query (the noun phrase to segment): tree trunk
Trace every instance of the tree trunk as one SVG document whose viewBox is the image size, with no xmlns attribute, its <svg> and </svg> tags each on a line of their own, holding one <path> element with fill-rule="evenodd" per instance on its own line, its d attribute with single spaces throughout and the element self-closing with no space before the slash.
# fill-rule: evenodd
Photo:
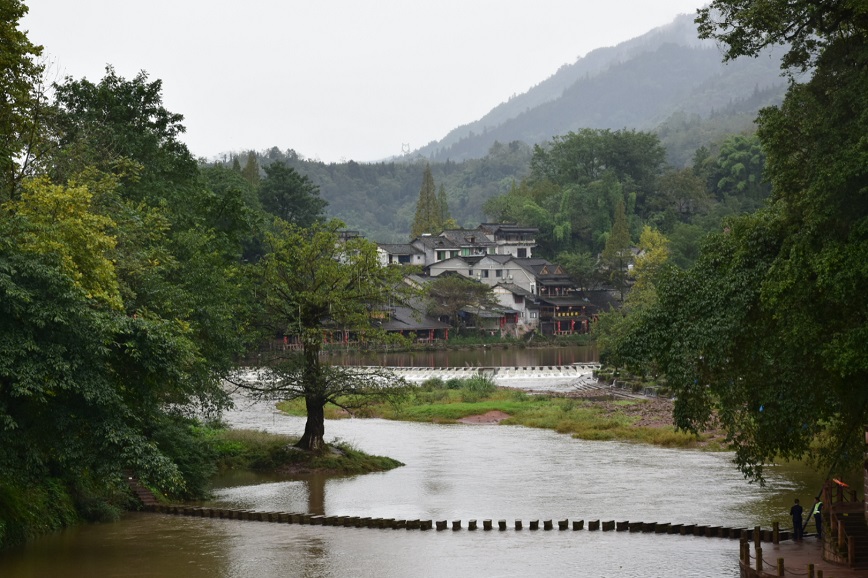
<svg viewBox="0 0 868 578">
<path fill-rule="evenodd" d="M 307 417 L 304 434 L 296 445 L 296 447 L 315 452 L 321 451 L 325 448 L 324 437 L 324 404 L 318 399 L 312 399 L 312 397 L 306 397 L 306 403 Z"/>
</svg>

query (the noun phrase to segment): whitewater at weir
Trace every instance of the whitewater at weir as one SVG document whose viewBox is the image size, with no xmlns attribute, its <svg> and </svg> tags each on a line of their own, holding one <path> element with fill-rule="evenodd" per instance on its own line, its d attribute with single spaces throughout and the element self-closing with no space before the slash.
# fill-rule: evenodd
<svg viewBox="0 0 868 578">
<path fill-rule="evenodd" d="M 601 389 L 601 385 L 594 376 L 594 372 L 601 366 L 597 363 L 577 363 L 572 365 L 552 366 L 490 367 L 475 366 L 455 367 L 398 367 L 376 368 L 389 370 L 397 377 L 411 383 L 418 384 L 430 379 L 439 379 L 446 381 L 453 379 L 466 379 L 482 375 L 491 378 L 496 385 L 531 392 L 544 392 L 569 393 Z M 268 380 L 268 373 L 264 370 L 249 369 L 238 373 L 236 377 L 248 382 L 264 381 Z"/>
</svg>

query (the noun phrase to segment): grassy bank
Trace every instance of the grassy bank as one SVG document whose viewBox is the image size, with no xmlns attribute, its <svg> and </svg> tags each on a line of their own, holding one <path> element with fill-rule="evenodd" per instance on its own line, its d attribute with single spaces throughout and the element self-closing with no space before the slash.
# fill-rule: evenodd
<svg viewBox="0 0 868 578">
<path fill-rule="evenodd" d="M 346 443 L 340 442 L 330 445 L 327 451 L 320 454 L 314 454 L 293 447 L 298 439 L 287 436 L 252 430 L 225 429 L 213 431 L 213 441 L 217 454 L 217 467 L 221 470 L 233 469 L 276 472 L 289 474 L 313 472 L 320 472 L 335 475 L 353 475 L 389 470 L 404 465 L 396 460 L 386 457 L 369 455 Z"/>
<path fill-rule="evenodd" d="M 618 440 L 646 443 L 667 447 L 721 449 L 714 437 L 709 435 L 694 435 L 676 430 L 671 424 L 671 402 L 664 400 L 597 400 L 547 395 L 531 395 L 518 391 L 497 388 L 492 381 L 484 377 L 445 381 L 432 379 L 413 389 L 401 399 L 385 404 L 371 405 L 355 417 L 377 417 L 386 419 L 441 423 L 454 423 L 462 419 L 495 411 L 509 415 L 499 423 L 549 429 L 585 440 Z M 279 404 L 280 409 L 293 415 L 305 415 L 303 402 L 295 401 Z M 348 416 L 333 406 L 328 406 L 325 416 L 331 420 Z"/>
</svg>

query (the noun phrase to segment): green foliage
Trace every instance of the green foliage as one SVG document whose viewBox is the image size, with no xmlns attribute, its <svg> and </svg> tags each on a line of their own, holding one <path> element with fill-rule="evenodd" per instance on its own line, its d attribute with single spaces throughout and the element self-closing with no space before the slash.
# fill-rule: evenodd
<svg viewBox="0 0 868 578">
<path fill-rule="evenodd" d="M 707 6 L 700 9 L 698 19 L 700 37 L 717 39 L 726 49 L 726 58 L 731 60 L 743 55 L 755 56 L 760 50 L 770 45 L 786 45 L 788 49 L 781 66 L 787 68 L 794 67 L 804 71 L 814 65 L 818 57 L 840 37 L 857 37 L 864 43 L 868 29 L 868 7 L 858 0 L 848 0 L 818 6 L 809 0 L 770 0 L 763 2 L 751 2 L 740 0 L 714 0 Z"/>
<path fill-rule="evenodd" d="M 778 459 L 811 458 L 817 466 L 832 471 L 847 471 L 862 460 L 861 426 L 868 420 L 868 362 L 866 317 L 868 302 L 862 287 L 868 286 L 868 270 L 865 266 L 868 179 L 865 141 L 868 86 L 864 72 L 868 58 L 865 21 L 853 4 L 817 7 L 797 2 L 772 13 L 776 3 L 713 2 L 725 15 L 720 37 L 731 39 L 730 54 L 753 51 L 758 46 L 784 38 L 794 41 L 789 62 L 798 65 L 816 63 L 814 77 L 805 84 L 792 84 L 781 107 L 766 109 L 761 113 L 759 134 L 767 160 L 767 173 L 773 188 L 770 202 L 757 213 L 730 219 L 723 232 L 709 237 L 696 264 L 686 272 L 669 271 L 658 284 L 659 304 L 640 312 L 631 331 L 612 352 L 621 363 L 662 369 L 677 397 L 675 415 L 678 426 L 692 431 L 718 419 L 736 450 L 736 462 L 747 477 L 762 479 L 763 465 Z M 808 30 L 817 33 L 842 14 L 855 17 L 850 26 L 816 38 L 786 36 Z"/>
<path fill-rule="evenodd" d="M 392 338 L 372 324 L 374 318 L 388 313 L 388 304 L 408 297 L 414 292 L 403 280 L 403 274 L 399 267 L 380 266 L 375 244 L 360 237 L 341 238 L 342 222 L 317 223 L 308 229 L 277 220 L 274 225 L 275 232 L 267 235 L 268 252 L 258 265 L 258 284 L 263 305 L 261 324 L 273 334 L 291 336 L 302 346 L 301 351 L 285 356 L 264 360 L 273 373 L 268 383 L 252 385 L 248 388 L 256 394 L 284 399 L 305 398 L 308 417 L 300 448 L 317 451 L 324 449 L 324 423 L 323 408 L 330 403 L 349 410 L 365 405 L 371 398 L 388 397 L 401 389 L 390 385 L 396 381 L 389 372 L 326 365 L 320 355 L 324 341 L 332 331 L 351 332 L 367 342 L 384 342 Z"/>
<path fill-rule="evenodd" d="M 209 496 L 208 485 L 211 478 L 217 469 L 215 463 L 218 453 L 218 449 L 197 420 L 174 413 L 168 413 L 159 416 L 153 425 L 149 436 L 163 455 L 167 456 L 177 467 L 185 482 L 183 489 L 173 494 L 171 498 L 179 500 L 200 500 Z"/>
<path fill-rule="evenodd" d="M 347 443 L 336 441 L 329 445 L 329 451 L 321 453 L 311 453 L 302 451 L 295 447 L 297 440 L 291 437 L 252 430 L 217 430 L 212 440 L 220 450 L 219 465 L 221 469 L 246 469 L 272 471 L 324 471 L 341 475 L 348 475 L 389 470 L 404 465 L 390 458 L 368 455 Z"/>
<path fill-rule="evenodd" d="M 460 314 L 463 309 L 470 308 L 482 308 L 498 306 L 491 286 L 459 275 L 442 275 L 432 280 L 426 287 L 427 311 L 429 315 L 438 316 L 447 316 L 452 326 L 461 329 L 463 324 L 463 319 Z"/>
<path fill-rule="evenodd" d="M 3 0 L 0 4 L 0 93 L 0 173 L 0 203 L 13 199 L 17 194 L 21 179 L 33 172 L 38 161 L 38 153 L 48 145 L 43 124 L 46 116 L 47 100 L 41 85 L 41 77 L 45 67 L 39 59 L 43 47 L 32 44 L 24 32 L 18 29 L 19 22 L 29 10 L 20 0 Z"/>
<path fill-rule="evenodd" d="M 319 197 L 319 189 L 308 177 L 300 174 L 293 168 L 281 163 L 273 163 L 265 167 L 266 178 L 261 182 L 259 193 L 262 206 L 267 212 L 289 223 L 302 227 L 308 227 L 323 219 L 323 212 L 328 203 Z"/>
<path fill-rule="evenodd" d="M 607 238 L 602 254 L 602 264 L 608 270 L 610 279 L 615 287 L 619 289 L 621 294 L 621 300 L 623 301 L 626 288 L 627 269 L 632 259 L 631 249 L 632 245 L 628 228 L 623 201 L 619 202 L 616 206 L 613 227 Z"/>
<path fill-rule="evenodd" d="M 4 476 L 0 477 L 0 550 L 19 544 L 45 533 L 58 530 L 76 523 L 79 519 L 73 500 L 66 488 L 56 479 L 44 479 L 37 483 L 24 483 L 20 481 Z"/>
<path fill-rule="evenodd" d="M 410 237 L 415 238 L 424 234 L 437 234 L 443 229 L 444 214 L 447 210 L 445 206 L 445 190 L 441 189 L 441 196 L 438 198 L 430 166 L 426 165 L 424 172 L 415 214 L 410 230 Z"/>
</svg>

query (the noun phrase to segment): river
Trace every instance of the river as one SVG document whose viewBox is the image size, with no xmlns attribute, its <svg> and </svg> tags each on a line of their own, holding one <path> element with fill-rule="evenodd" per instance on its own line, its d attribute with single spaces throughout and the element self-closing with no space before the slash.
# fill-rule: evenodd
<svg viewBox="0 0 868 578">
<path fill-rule="evenodd" d="M 800 467 L 771 467 L 767 488 L 746 484 L 730 462 L 730 454 L 666 449 L 618 442 L 586 442 L 545 430 L 493 425 L 442 425 L 349 419 L 326 422 L 326 439 L 340 438 L 368 452 L 394 457 L 407 465 L 389 472 L 328 480 L 318 477 L 292 481 L 266 476 L 234 476 L 218 480 L 213 503 L 230 507 L 378 517 L 462 520 L 464 529 L 457 532 L 386 530 L 291 525 L 131 513 L 117 523 L 76 527 L 0 554 L 0 577 L 182 577 L 507 576 L 574 575 L 605 577 L 704 576 L 737 577 L 738 541 L 650 534 L 578 531 L 466 531 L 468 519 L 506 519 L 511 529 L 515 519 L 529 520 L 592 519 L 769 527 L 774 519 L 785 523 L 793 496 L 812 497 L 820 480 Z M 231 425 L 299 435 L 304 419 L 281 415 L 268 405 L 243 403 L 226 415 Z"/>
</svg>

